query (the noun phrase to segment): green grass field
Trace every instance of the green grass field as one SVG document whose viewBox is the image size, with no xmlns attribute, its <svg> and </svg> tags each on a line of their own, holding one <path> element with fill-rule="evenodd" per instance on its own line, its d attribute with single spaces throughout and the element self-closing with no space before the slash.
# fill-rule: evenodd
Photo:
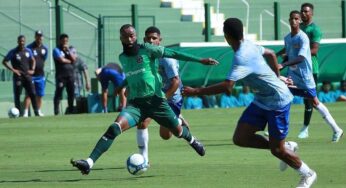
<svg viewBox="0 0 346 188">
<path fill-rule="evenodd" d="M 87 157 L 99 138 L 114 119 L 117 114 L 97 114 L 21 119 L 0 119 L 0 187 L 11 188 L 15 187 L 50 188 L 55 187 L 88 188 L 114 187 L 129 188 L 135 187 L 142 188 L 170 187 L 197 188 L 280 188 L 295 187 L 300 179 L 297 173 L 291 169 L 281 173 L 278 168 L 279 161 L 271 155 L 269 151 L 241 148 L 234 145 L 231 140 L 236 123 L 244 108 L 222 109 L 187 111 L 183 111 L 184 116 L 190 122 L 192 131 L 205 145 L 207 150 L 205 157 L 200 157 L 182 140 L 174 138 L 168 141 L 164 141 L 159 138 L 157 125 L 153 123 L 150 128 L 150 156 L 151 169 L 141 176 L 133 176 L 128 173 L 125 166 L 125 161 L 130 154 L 137 153 L 136 134 L 135 129 L 131 129 L 116 139 L 110 150 L 99 159 L 91 173 L 87 176 L 83 176 L 69 165 L 71 156 L 78 159 Z M 299 140 L 297 136 L 303 117 L 303 106 L 292 106 L 291 115 L 291 128 L 287 139 L 297 141 L 299 145 L 298 153 L 305 162 L 318 173 L 318 178 L 314 188 L 346 188 L 346 141 L 344 137 L 338 144 L 331 143 L 332 132 L 317 112 L 314 112 L 310 131 L 310 138 L 305 140 Z M 346 129 L 345 103 L 327 105 L 341 128 Z"/>
</svg>

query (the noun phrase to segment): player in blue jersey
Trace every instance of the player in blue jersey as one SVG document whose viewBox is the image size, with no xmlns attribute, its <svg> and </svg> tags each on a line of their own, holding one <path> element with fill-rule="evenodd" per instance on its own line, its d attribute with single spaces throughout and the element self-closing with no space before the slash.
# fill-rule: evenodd
<svg viewBox="0 0 346 188">
<path fill-rule="evenodd" d="M 301 176 L 301 180 L 298 187 L 309 187 L 316 179 L 316 173 L 307 166 L 298 156 L 295 152 L 297 145 L 295 142 L 284 142 L 289 130 L 289 115 L 290 105 L 293 97 L 288 88 L 279 78 L 280 75 L 276 57 L 274 52 L 268 49 L 258 46 L 247 40 L 244 40 L 243 33 L 243 24 L 238 18 L 228 18 L 224 23 L 224 35 L 228 43 L 232 48 L 234 52 L 233 63 L 225 81 L 205 88 L 198 88 L 184 87 L 183 92 L 184 95 L 212 95 L 232 91 L 236 81 L 241 80 L 253 89 L 255 97 L 253 102 L 246 108 L 239 120 L 233 136 L 233 141 L 237 146 L 261 149 L 269 149 L 273 155 L 283 161 L 282 166 L 286 168 L 287 164 L 297 171 Z M 265 137 L 256 133 L 265 129 L 268 123 L 269 140 Z M 269 66 L 267 64 L 263 56 L 268 60 Z M 282 79 L 288 84 L 288 79 Z"/>
<path fill-rule="evenodd" d="M 2 62 L 4 66 L 8 69 L 13 72 L 13 82 L 14 100 L 15 106 L 22 114 L 23 112 L 21 108 L 20 101 L 20 97 L 23 88 L 24 88 L 31 100 L 35 115 L 39 116 L 34 85 L 32 81 L 32 76 L 34 72 L 36 64 L 31 50 L 25 47 L 25 35 L 20 35 L 17 39 L 17 47 L 9 51 L 5 57 Z M 11 64 L 8 63 L 10 60 Z"/>
<path fill-rule="evenodd" d="M 126 106 L 126 103 L 125 88 L 119 89 L 117 88 L 120 86 L 124 83 L 125 79 L 125 75 L 122 70 L 122 69 L 118 64 L 114 63 L 110 63 L 98 69 L 95 72 L 96 75 L 98 80 L 100 81 L 102 89 L 102 95 L 101 99 L 103 109 L 102 110 L 103 113 L 108 113 L 107 100 L 108 102 L 108 88 L 109 82 L 112 82 L 114 90 L 114 96 L 119 95 L 119 99 L 120 99 L 119 105 L 117 109 L 120 112 L 122 108 Z"/>
<path fill-rule="evenodd" d="M 289 20 L 291 28 L 291 32 L 285 36 L 284 40 L 285 44 L 284 49 L 280 50 L 277 54 L 280 55 L 286 53 L 287 58 L 285 60 L 282 64 L 279 64 L 279 68 L 282 69 L 288 66 L 288 75 L 293 81 L 297 88 L 290 88 L 291 94 L 303 97 L 312 101 L 314 108 L 316 108 L 326 122 L 331 128 L 333 132 L 332 139 L 333 142 L 338 142 L 343 135 L 343 131 L 336 123 L 334 119 L 325 105 L 320 102 L 317 97 L 316 91 L 316 87 L 313 76 L 312 71 L 312 63 L 311 56 L 309 39 L 307 36 L 299 27 L 301 20 L 300 11 L 291 11 Z"/>
<path fill-rule="evenodd" d="M 48 49 L 43 43 L 43 35 L 42 31 L 38 30 L 35 33 L 35 40 L 26 47 L 30 49 L 31 49 L 32 52 L 35 59 L 36 64 L 34 73 L 32 77 L 35 87 L 37 104 L 38 108 L 39 115 L 42 116 L 44 115 L 41 110 L 42 104 L 42 99 L 45 94 L 45 77 L 44 68 L 45 62 L 48 56 Z M 28 117 L 29 113 L 29 107 L 31 102 L 29 96 L 25 96 L 25 107 L 23 115 L 23 117 Z"/>
<path fill-rule="evenodd" d="M 162 89 L 168 101 L 169 106 L 171 107 L 176 116 L 180 118 L 183 126 L 187 126 L 187 123 L 184 119 L 181 114 L 181 110 L 183 101 L 183 98 L 181 94 L 181 90 L 183 86 L 179 74 L 179 63 L 176 59 L 170 58 L 159 58 L 159 73 L 162 77 L 163 87 Z M 137 142 L 139 150 L 139 153 L 143 155 L 147 162 L 149 161 L 148 154 L 148 148 L 149 136 L 147 127 L 148 127 L 151 120 L 152 119 L 148 118 L 141 123 L 141 124 L 137 126 Z M 156 27 L 152 26 L 147 28 L 145 32 L 144 42 L 159 46 L 162 40 L 160 30 Z M 164 126 L 160 126 L 160 135 L 162 139 L 167 140 L 172 136 L 172 133 L 166 128 Z"/>
</svg>

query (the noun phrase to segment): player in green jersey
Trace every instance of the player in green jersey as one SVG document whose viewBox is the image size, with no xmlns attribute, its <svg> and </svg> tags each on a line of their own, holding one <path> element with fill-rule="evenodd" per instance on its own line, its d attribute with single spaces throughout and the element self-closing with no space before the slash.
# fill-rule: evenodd
<svg viewBox="0 0 346 188">
<path fill-rule="evenodd" d="M 158 58 L 164 57 L 168 57 L 186 61 L 192 61 L 199 62 L 206 65 L 215 65 L 219 63 L 215 60 L 210 58 L 201 58 L 191 55 L 169 49 L 162 46 L 157 46 L 146 43 L 144 44 L 138 44 L 135 28 L 128 23 L 120 28 L 120 37 L 123 47 L 123 53 L 118 56 L 126 76 L 126 81 L 128 92 L 128 104 L 119 114 L 114 123 L 112 123 L 97 143 L 87 160 L 71 160 L 71 164 L 80 170 L 82 174 L 88 174 L 93 165 L 100 156 L 109 149 L 115 138 L 125 131 L 135 126 L 144 120 L 149 117 L 168 129 L 178 138 L 184 138 L 200 156 L 205 156 L 205 151 L 204 146 L 195 138 L 185 126 L 181 126 L 181 122 L 170 107 L 162 90 L 162 83 L 161 78 L 158 72 Z"/>
<path fill-rule="evenodd" d="M 319 45 L 322 37 L 322 33 L 320 29 L 313 21 L 313 12 L 314 6 L 310 3 L 305 3 L 301 5 L 301 16 L 302 22 L 300 25 L 300 29 L 306 33 L 310 41 L 310 45 L 312 64 L 313 77 L 316 85 L 317 87 L 317 80 L 319 72 L 319 64 L 317 56 L 319 48 Z M 312 100 L 304 99 L 305 108 L 304 117 L 304 124 L 298 136 L 298 137 L 303 139 L 308 137 L 309 136 L 308 127 L 309 126 L 313 110 L 313 105 L 311 101 Z"/>
</svg>

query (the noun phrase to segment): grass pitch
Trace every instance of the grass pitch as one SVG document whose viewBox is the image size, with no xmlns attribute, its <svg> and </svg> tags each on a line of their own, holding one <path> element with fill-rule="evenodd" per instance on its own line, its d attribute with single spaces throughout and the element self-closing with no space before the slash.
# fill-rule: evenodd
<svg viewBox="0 0 346 188">
<path fill-rule="evenodd" d="M 110 149 L 97 162 L 88 176 L 83 176 L 70 165 L 69 161 L 72 156 L 76 159 L 87 157 L 100 137 L 115 118 L 117 114 L 92 114 L 36 118 L 0 119 L 0 187 L 12 188 L 16 187 L 43 188 L 63 187 L 68 188 L 95 188 L 112 187 L 135 188 L 174 188 L 178 187 L 189 188 L 278 188 L 296 187 L 299 177 L 295 171 L 291 169 L 281 173 L 278 168 L 279 161 L 271 155 L 269 151 L 244 148 L 234 146 L 231 140 L 236 123 L 244 108 L 237 108 L 233 109 L 218 109 L 187 111 L 183 111 L 184 117 L 190 122 L 192 133 L 196 136 L 206 145 L 206 157 L 199 157 L 185 141 L 174 138 L 168 141 L 161 140 L 158 134 L 158 127 L 156 123 L 152 123 L 149 129 L 150 133 L 149 154 L 151 168 L 144 174 L 140 176 L 133 176 L 128 173 L 125 166 L 126 159 L 130 154 L 138 152 L 136 141 L 136 129 L 132 129 L 119 136 Z M 292 106 L 291 113 L 291 127 L 287 140 L 297 141 L 299 145 L 298 153 L 305 162 L 318 173 L 318 178 L 314 188 L 346 188 L 346 141 L 344 137 L 338 144 L 331 143 L 332 132 L 317 112 L 314 112 L 310 129 L 310 139 L 298 140 L 297 135 L 303 120 L 303 105 Z M 327 104 L 332 114 L 340 126 L 346 131 L 345 103 Z"/>
</svg>

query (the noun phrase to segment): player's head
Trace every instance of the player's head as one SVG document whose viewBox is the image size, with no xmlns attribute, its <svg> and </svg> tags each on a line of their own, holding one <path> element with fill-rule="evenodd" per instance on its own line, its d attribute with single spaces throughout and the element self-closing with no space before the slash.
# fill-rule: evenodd
<svg viewBox="0 0 346 188">
<path fill-rule="evenodd" d="M 341 80 L 340 83 L 340 90 L 345 91 L 346 91 L 346 80 Z"/>
<path fill-rule="evenodd" d="M 330 81 L 323 81 L 322 84 L 321 90 L 326 93 L 330 91 L 332 89 L 332 85 L 331 85 Z"/>
<path fill-rule="evenodd" d="M 59 45 L 63 47 L 68 48 L 69 36 L 67 34 L 63 33 L 61 35 L 60 33 L 59 40 Z"/>
<path fill-rule="evenodd" d="M 243 25 L 241 21 L 239 19 L 235 18 L 229 18 L 224 21 L 223 29 L 224 33 L 224 35 L 226 40 L 229 44 L 233 41 L 238 41 L 243 40 Z"/>
<path fill-rule="evenodd" d="M 19 48 L 21 48 L 21 49 L 25 47 L 25 36 L 23 35 L 19 35 L 17 38 L 17 43 Z"/>
<path fill-rule="evenodd" d="M 148 27 L 145 32 L 145 37 L 143 38 L 144 42 L 145 42 L 155 45 L 160 45 L 162 38 L 161 39 L 161 34 L 160 30 L 156 27 L 154 26 L 150 26 L 152 27 Z"/>
<path fill-rule="evenodd" d="M 135 28 L 132 25 L 128 24 L 124 24 L 120 29 L 120 39 L 124 47 L 133 47 L 137 42 L 137 37 Z"/>
<path fill-rule="evenodd" d="M 41 44 L 43 40 L 43 32 L 41 30 L 37 30 L 36 32 L 35 30 L 35 42 L 39 44 Z"/>
<path fill-rule="evenodd" d="M 295 30 L 299 29 L 299 26 L 301 22 L 301 19 L 300 12 L 296 10 L 294 10 L 290 12 L 289 17 L 289 21 L 291 28 L 291 30 Z"/>
<path fill-rule="evenodd" d="M 301 18 L 303 22 L 307 22 L 309 23 L 312 19 L 313 15 L 313 11 L 314 7 L 313 4 L 309 3 L 303 3 L 301 6 L 301 11 L 300 9 L 301 17 Z"/>
<path fill-rule="evenodd" d="M 77 57 L 78 56 L 77 51 L 77 50 L 74 46 L 70 45 L 69 48 L 70 53 L 76 56 Z"/>
</svg>

